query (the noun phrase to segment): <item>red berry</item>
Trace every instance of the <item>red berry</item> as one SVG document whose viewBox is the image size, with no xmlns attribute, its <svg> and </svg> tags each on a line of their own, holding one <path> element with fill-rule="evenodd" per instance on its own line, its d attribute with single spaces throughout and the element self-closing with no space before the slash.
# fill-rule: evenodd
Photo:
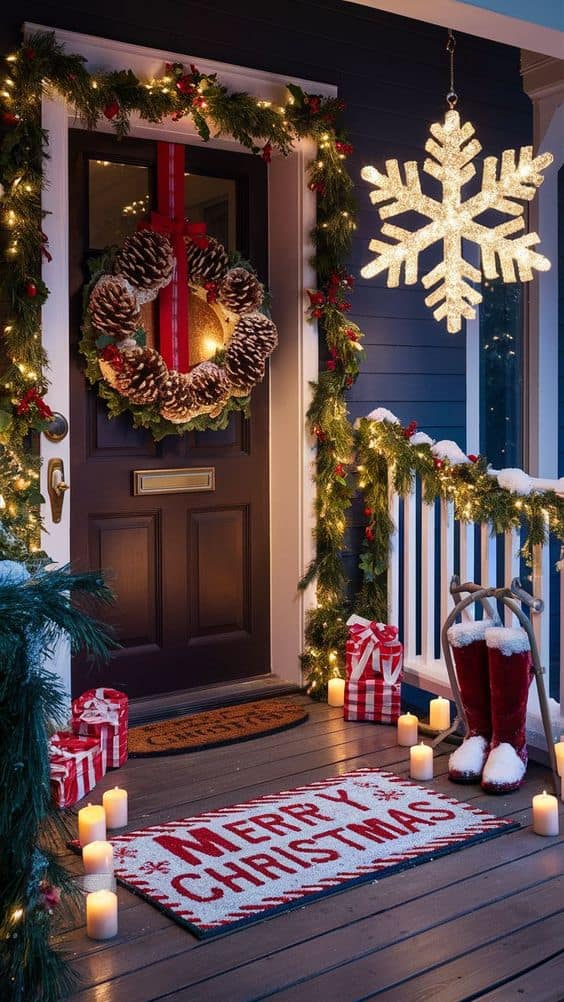
<svg viewBox="0 0 564 1002">
<path fill-rule="evenodd" d="M 114 100 L 106 105 L 103 112 L 105 116 L 108 120 L 112 120 L 114 118 L 119 114 L 120 108 L 118 102 Z"/>
<path fill-rule="evenodd" d="M 477 455 L 473 454 L 469 454 L 468 457 L 469 460 L 473 463 L 477 462 L 479 457 Z"/>
<path fill-rule="evenodd" d="M 374 541 L 374 534 L 373 529 L 369 526 L 368 525 L 365 529 L 365 538 L 370 541 Z"/>
<path fill-rule="evenodd" d="M 439 470 L 442 469 L 443 465 L 443 461 L 441 459 L 435 458 L 433 460 L 435 468 Z"/>
<path fill-rule="evenodd" d="M 26 295 L 30 298 L 34 298 L 37 294 L 37 287 L 34 282 L 27 282 L 25 289 Z"/>
<path fill-rule="evenodd" d="M 344 464 L 337 464 L 334 471 L 336 477 L 343 477 L 345 474 L 345 469 L 343 465 Z"/>
<path fill-rule="evenodd" d="M 364 509 L 364 514 L 366 517 L 370 517 L 373 513 L 373 511 L 371 507 L 366 506 Z"/>
<path fill-rule="evenodd" d="M 10 125 L 14 125 L 18 123 L 19 117 L 15 114 L 6 111 L 2 113 L 2 120 L 5 124 Z"/>
</svg>

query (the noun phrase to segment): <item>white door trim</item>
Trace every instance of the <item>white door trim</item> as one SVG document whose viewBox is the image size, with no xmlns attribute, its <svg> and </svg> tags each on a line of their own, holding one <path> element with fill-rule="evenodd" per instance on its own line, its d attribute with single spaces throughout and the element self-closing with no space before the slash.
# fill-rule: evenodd
<svg viewBox="0 0 564 1002">
<path fill-rule="evenodd" d="M 307 188 L 307 165 L 316 152 L 313 143 L 306 141 L 298 143 L 287 157 L 274 156 L 269 173 L 269 264 L 274 318 L 279 329 L 280 345 L 272 359 L 270 380 L 270 471 L 271 671 L 290 681 L 301 683 L 299 656 L 303 648 L 305 615 L 315 601 L 313 588 L 302 594 L 295 587 L 313 554 L 314 505 L 315 497 L 312 475 L 314 447 L 306 428 L 305 415 L 311 396 L 310 383 L 318 378 L 317 326 L 305 319 L 303 290 L 316 284 L 311 263 L 310 231 L 315 221 L 315 196 Z M 50 137 L 42 206 L 49 214 L 43 222 L 54 261 L 44 264 L 43 276 L 52 293 L 42 310 L 43 341 L 51 366 L 48 399 L 50 406 L 68 416 L 70 399 L 68 354 L 69 324 L 68 245 L 69 216 L 68 189 L 68 128 L 80 125 L 73 112 L 56 94 L 42 100 L 42 122 Z M 164 62 L 196 62 L 203 73 L 217 73 L 223 84 L 279 104 L 283 102 L 286 79 L 278 75 L 56 29 L 55 36 L 71 52 L 83 54 L 91 71 L 130 67 L 143 78 L 159 73 Z M 59 565 L 70 559 L 70 526 L 71 486 L 60 525 L 52 525 L 49 505 L 42 506 L 46 530 L 41 544 Z M 202 142 L 189 119 L 157 125 L 132 118 L 131 136 L 195 144 Z M 70 469 L 70 437 L 55 446 L 41 436 L 43 494 L 47 496 L 45 480 L 46 459 L 59 455 Z M 70 688 L 70 658 L 63 648 L 54 666 L 66 686 Z M 309 91 L 334 97 L 337 88 L 320 82 L 295 80 Z M 245 152 L 231 136 L 210 140 L 206 146 Z M 26 33 L 52 29 L 28 23 Z M 103 123 L 100 131 L 112 131 L 110 124 Z"/>
</svg>

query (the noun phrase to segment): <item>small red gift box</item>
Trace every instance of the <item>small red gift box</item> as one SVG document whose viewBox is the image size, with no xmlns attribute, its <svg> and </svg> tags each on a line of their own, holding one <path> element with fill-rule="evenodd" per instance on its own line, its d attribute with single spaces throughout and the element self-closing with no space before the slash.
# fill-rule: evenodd
<svg viewBox="0 0 564 1002">
<path fill-rule="evenodd" d="M 97 737 L 107 753 L 107 768 L 117 768 L 125 763 L 128 756 L 128 697 L 118 690 L 107 688 L 98 688 L 86 692 L 72 702 L 72 730 L 77 734 Z"/>
<path fill-rule="evenodd" d="M 383 723 L 396 723 L 401 711 L 401 683 L 389 685 L 382 677 L 358 682 L 347 680 L 345 688 L 344 719 L 348 721 L 369 721 Z"/>
<path fill-rule="evenodd" d="M 397 627 L 373 622 L 358 616 L 351 616 L 348 621 L 349 633 L 346 646 L 346 671 L 344 716 L 345 720 L 361 720 L 384 723 L 395 723 L 400 714 L 401 678 L 403 663 L 403 648 L 397 637 Z"/>
<path fill-rule="evenodd" d="M 49 761 L 52 798 L 59 808 L 63 808 L 73 805 L 91 791 L 106 772 L 106 754 L 96 737 L 81 737 L 65 732 L 56 732 L 49 740 Z"/>
</svg>

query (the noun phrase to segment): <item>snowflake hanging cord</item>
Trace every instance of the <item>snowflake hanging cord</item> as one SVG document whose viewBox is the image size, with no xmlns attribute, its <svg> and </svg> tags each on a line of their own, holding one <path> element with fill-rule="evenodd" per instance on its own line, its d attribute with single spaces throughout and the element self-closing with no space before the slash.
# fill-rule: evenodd
<svg viewBox="0 0 564 1002">
<path fill-rule="evenodd" d="M 399 287 L 402 265 L 405 269 L 405 283 L 410 286 L 418 281 L 418 254 L 435 243 L 443 241 L 443 260 L 421 279 L 425 288 L 437 287 L 424 299 L 438 321 L 446 318 L 448 332 L 453 333 L 460 331 L 463 318 L 474 319 L 476 305 L 482 301 L 482 295 L 470 282 L 480 283 L 481 272 L 463 257 L 461 240 L 466 239 L 480 245 L 483 276 L 488 279 L 500 277 L 506 282 L 530 281 L 534 270 L 547 271 L 550 267 L 550 261 L 532 248 L 541 241 L 537 233 L 524 233 L 517 238 L 512 235 L 525 229 L 523 202 L 531 201 L 543 180 L 542 171 L 552 163 L 553 157 L 549 152 L 533 158 L 531 146 L 521 147 L 517 160 L 515 150 L 504 150 L 498 177 L 498 157 L 484 159 L 480 192 L 462 201 L 462 187 L 477 174 L 471 162 L 482 149 L 470 121 L 461 126 L 459 113 L 452 109 L 446 112 L 444 123 L 433 123 L 425 148 L 430 157 L 424 160 L 423 170 L 439 181 L 442 187 L 442 201 L 422 193 L 418 163 L 411 161 L 404 163 L 405 183 L 397 160 L 387 160 L 385 174 L 370 166 L 362 168 L 361 177 L 376 187 L 370 196 L 373 204 L 385 203 L 379 209 L 380 218 L 385 219 L 413 210 L 431 221 L 414 232 L 386 222 L 382 227 L 382 235 L 394 239 L 395 243 L 373 239 L 368 247 L 378 255 L 361 270 L 363 278 L 370 278 L 388 270 L 388 287 Z M 490 228 L 475 220 L 489 208 L 514 218 Z"/>
</svg>

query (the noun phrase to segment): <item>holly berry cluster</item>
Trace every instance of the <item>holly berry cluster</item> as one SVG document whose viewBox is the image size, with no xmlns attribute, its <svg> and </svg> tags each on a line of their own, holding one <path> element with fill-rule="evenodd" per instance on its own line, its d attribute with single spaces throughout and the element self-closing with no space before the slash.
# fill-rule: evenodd
<svg viewBox="0 0 564 1002">
<path fill-rule="evenodd" d="M 23 395 L 16 408 L 16 414 L 19 416 L 33 414 L 34 408 L 38 418 L 42 421 L 50 421 L 53 417 L 53 413 L 51 409 L 44 399 L 40 391 L 35 387 L 30 387 Z"/>
<path fill-rule="evenodd" d="M 354 287 L 354 277 L 342 269 L 330 274 L 325 290 L 306 290 L 310 301 L 309 310 L 309 319 L 319 319 L 324 317 L 326 311 L 330 308 L 334 308 L 342 312 L 348 312 L 353 304 L 344 296 Z"/>
</svg>

